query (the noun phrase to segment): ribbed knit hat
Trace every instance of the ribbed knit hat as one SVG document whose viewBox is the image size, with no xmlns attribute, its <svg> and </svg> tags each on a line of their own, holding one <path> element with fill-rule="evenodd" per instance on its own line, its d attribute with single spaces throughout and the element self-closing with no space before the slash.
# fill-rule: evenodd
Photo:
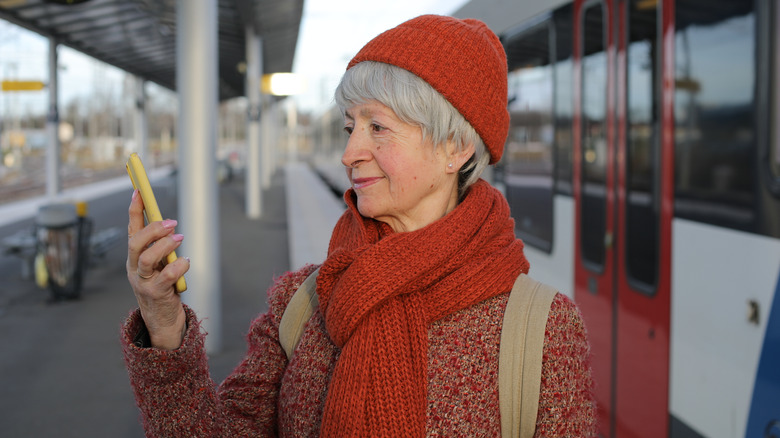
<svg viewBox="0 0 780 438">
<path fill-rule="evenodd" d="M 424 15 L 412 19 L 382 33 L 366 44 L 350 62 L 347 69 L 363 61 L 375 61 L 394 65 L 409 71 L 426 81 L 457 109 L 479 134 L 490 154 L 490 165 L 498 162 L 502 155 L 509 127 L 509 114 L 507 110 L 507 64 L 505 52 L 497 36 L 481 21 L 474 19 L 460 19 L 435 15 Z"/>
</svg>

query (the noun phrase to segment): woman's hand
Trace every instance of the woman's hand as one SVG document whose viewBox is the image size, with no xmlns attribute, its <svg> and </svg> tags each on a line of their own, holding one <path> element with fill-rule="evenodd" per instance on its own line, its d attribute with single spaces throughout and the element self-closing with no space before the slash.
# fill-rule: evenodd
<svg viewBox="0 0 780 438">
<path fill-rule="evenodd" d="M 144 226 L 143 202 L 136 189 L 133 194 L 129 209 L 127 275 L 139 305 L 141 314 L 150 335 L 152 346 L 173 351 L 180 346 L 186 329 L 186 317 L 180 297 L 175 291 L 174 285 L 178 278 L 188 271 L 190 264 L 188 258 L 179 258 L 175 262 L 165 265 L 163 261 L 167 254 L 179 247 L 183 238 L 182 234 L 174 234 L 176 220 L 165 220 Z"/>
</svg>

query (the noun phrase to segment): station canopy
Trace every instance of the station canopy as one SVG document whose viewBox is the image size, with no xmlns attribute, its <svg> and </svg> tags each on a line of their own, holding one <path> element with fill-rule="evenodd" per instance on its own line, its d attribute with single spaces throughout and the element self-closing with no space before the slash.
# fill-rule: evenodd
<svg viewBox="0 0 780 438">
<path fill-rule="evenodd" d="M 0 18 L 4 19 L 45 36 L 56 38 L 57 42 L 140 77 L 172 90 L 176 90 L 176 0 L 0 0 Z M 291 72 L 303 7 L 303 0 L 218 0 L 219 99 L 223 100 L 245 95 L 245 81 L 241 67 L 245 61 L 245 29 L 250 24 L 262 39 L 264 73 Z"/>
</svg>

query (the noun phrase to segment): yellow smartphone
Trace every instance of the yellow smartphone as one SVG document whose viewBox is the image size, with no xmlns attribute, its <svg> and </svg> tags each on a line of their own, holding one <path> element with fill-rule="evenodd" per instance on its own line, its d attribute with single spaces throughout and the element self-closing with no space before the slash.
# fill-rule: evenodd
<svg viewBox="0 0 780 438">
<path fill-rule="evenodd" d="M 157 203 L 147 175 L 140 158 L 136 153 L 132 153 L 128 159 L 126 165 L 127 172 L 131 180 L 133 187 L 138 190 L 143 201 L 145 218 L 147 223 L 162 221 L 163 219 Z M 177 280 L 174 287 L 177 293 L 182 293 L 187 289 L 186 282 L 183 276 Z M 165 259 L 166 264 L 173 262 L 178 258 L 174 250 Z"/>
</svg>

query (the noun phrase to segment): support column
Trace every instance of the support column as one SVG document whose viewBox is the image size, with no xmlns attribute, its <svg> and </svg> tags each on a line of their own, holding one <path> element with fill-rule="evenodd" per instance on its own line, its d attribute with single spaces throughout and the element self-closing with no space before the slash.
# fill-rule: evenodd
<svg viewBox="0 0 780 438">
<path fill-rule="evenodd" d="M 261 116 L 262 112 L 260 90 L 260 80 L 262 73 L 262 43 L 260 37 L 256 35 L 252 27 L 248 26 L 246 30 L 246 57 L 247 61 L 246 82 L 246 94 L 248 99 L 247 122 L 247 150 L 245 200 L 246 215 L 251 219 L 259 219 L 262 214 L 262 195 L 261 170 L 262 163 L 261 152 L 265 145 L 261 149 Z"/>
<path fill-rule="evenodd" d="M 177 88 L 179 105 L 178 151 L 179 161 L 178 202 L 179 230 L 185 237 L 180 254 L 191 258 L 191 267 L 187 275 L 188 289 L 182 296 L 183 300 L 196 311 L 208 334 L 205 345 L 207 352 L 212 354 L 218 352 L 222 346 L 221 315 L 219 214 L 216 173 L 217 113 L 218 91 L 217 0 L 177 0 Z"/>
<path fill-rule="evenodd" d="M 262 154 L 262 185 L 264 189 L 270 188 L 271 178 L 275 169 L 275 152 L 277 147 L 276 134 L 275 134 L 278 121 L 276 120 L 275 109 L 270 101 L 271 97 L 268 95 L 261 95 L 261 101 L 263 116 L 261 120 L 261 124 L 262 146 L 261 150 Z"/>
<path fill-rule="evenodd" d="M 51 199 L 56 197 L 61 191 L 60 163 L 59 121 L 58 106 L 58 58 L 57 49 L 58 45 L 57 40 L 53 37 L 49 37 L 48 70 L 48 88 L 49 106 L 46 124 L 47 143 L 46 156 L 46 196 Z"/>
<path fill-rule="evenodd" d="M 291 96 L 286 99 L 287 109 L 287 128 L 288 162 L 296 162 L 298 159 L 298 147 L 297 124 L 297 109 L 295 101 Z"/>
<path fill-rule="evenodd" d="M 148 151 L 148 129 L 146 107 L 145 80 L 142 77 L 135 76 L 135 92 L 134 137 L 138 154 L 149 167 L 154 167 L 154 162 Z"/>
</svg>

